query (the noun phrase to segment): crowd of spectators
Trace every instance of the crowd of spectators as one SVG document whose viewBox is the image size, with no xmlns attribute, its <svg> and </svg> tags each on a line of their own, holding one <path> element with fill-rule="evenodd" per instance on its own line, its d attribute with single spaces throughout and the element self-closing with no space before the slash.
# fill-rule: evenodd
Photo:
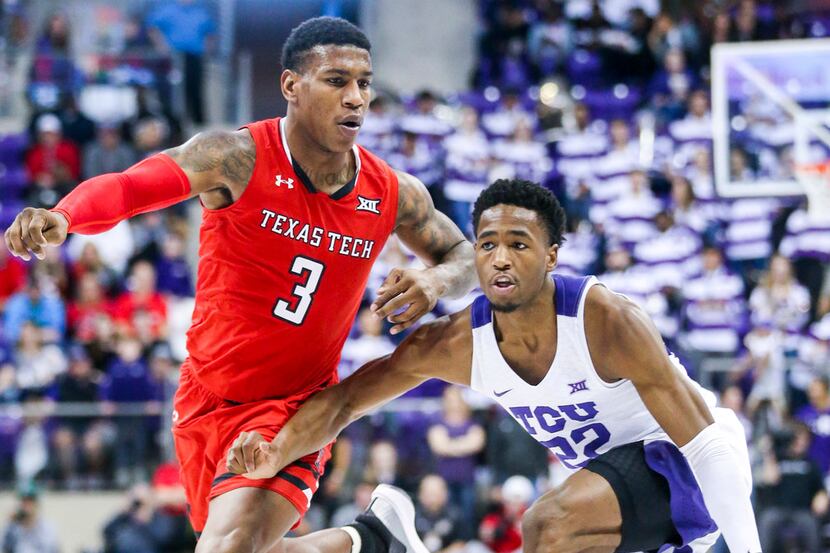
<svg viewBox="0 0 830 553">
<path fill-rule="evenodd" d="M 774 2 L 707 2 L 663 12 L 657 0 L 577 1 L 481 0 L 479 58 L 469 90 L 444 97 L 426 90 L 407 98 L 382 91 L 374 101 L 358 140 L 393 165 L 422 179 L 437 205 L 471 236 L 471 204 L 487 183 L 501 177 L 529 179 L 554 190 L 568 212 L 568 231 L 556 271 L 592 275 L 642 306 L 693 377 L 714 388 L 743 421 L 755 468 L 757 510 L 766 546 L 783 539 L 817 551 L 821 525 L 827 521 L 830 439 L 830 219 L 808 215 L 802 198 L 718 198 L 713 186 L 708 54 L 711 43 L 822 35 L 826 19 L 813 12 L 789 13 Z M 22 263 L 0 248 L 0 407 L 26 406 L 25 417 L 5 408 L 0 415 L 0 481 L 65 489 L 130 488 L 130 505 L 106 527 L 108 551 L 161 551 L 160 539 L 181 539 L 180 487 L 169 464 L 168 412 L 193 300 L 193 268 L 186 259 L 186 245 L 197 230 L 188 224 L 186 207 L 136 217 L 99 236 L 75 236 L 40 262 Z M 419 408 L 371 415 L 348 428 L 338 442 L 323 484 L 298 533 L 346 522 L 366 506 L 372 487 L 383 482 L 400 485 L 415 497 L 418 529 L 431 551 L 453 553 L 466 547 L 505 553 L 519 548 L 521 515 L 532 500 L 564 478 L 563 467 L 506 414 L 459 389 L 431 381 L 408 395 Z M 113 70 L 128 52 L 156 52 L 153 63 L 127 74 L 147 77 L 135 83 L 136 111 L 123 119 L 93 122 L 74 101 L 91 76 L 82 74 L 65 49 L 71 37 L 66 17 L 55 15 L 36 44 L 50 62 L 34 57 L 29 92 L 33 113 L 27 134 L 0 137 L 0 225 L 4 228 L 23 205 L 50 207 L 84 178 L 121 169 L 182 139 L 182 123 L 170 104 L 163 50 L 157 50 L 146 23 L 161 19 L 132 19 L 125 51 L 105 59 Z M 399 339 L 365 307 L 359 312 L 339 368 L 343 378 L 371 359 L 390 352 Z M 373 270 L 364 305 L 391 268 L 416 264 L 413 256 L 393 237 Z M 464 308 L 473 296 L 439 303 L 436 315 Z M 752 160 L 739 153 L 730 159 L 733 174 L 747 172 Z M 92 411 L 72 412 L 81 403 Z"/>
</svg>

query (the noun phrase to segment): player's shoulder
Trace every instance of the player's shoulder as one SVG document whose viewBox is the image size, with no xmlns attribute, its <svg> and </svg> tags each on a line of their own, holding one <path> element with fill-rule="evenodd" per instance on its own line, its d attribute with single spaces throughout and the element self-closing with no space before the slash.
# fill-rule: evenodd
<svg viewBox="0 0 830 553">
<path fill-rule="evenodd" d="M 643 315 L 642 309 L 634 302 L 625 296 L 614 292 L 599 282 L 598 285 L 591 286 L 587 292 L 585 302 L 584 313 L 586 332 L 590 334 L 596 332 L 604 335 L 609 332 L 614 332 L 623 330 Z"/>
</svg>

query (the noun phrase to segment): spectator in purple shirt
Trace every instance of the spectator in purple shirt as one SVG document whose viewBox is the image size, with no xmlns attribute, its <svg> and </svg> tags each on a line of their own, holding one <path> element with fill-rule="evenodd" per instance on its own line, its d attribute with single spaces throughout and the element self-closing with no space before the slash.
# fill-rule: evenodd
<svg viewBox="0 0 830 553">
<path fill-rule="evenodd" d="M 819 376 L 812 381 L 808 388 L 809 405 L 805 406 L 797 415 L 798 419 L 806 424 L 810 429 L 812 438 L 808 455 L 820 468 L 825 477 L 830 471 L 830 379 L 826 376 Z"/>
<path fill-rule="evenodd" d="M 436 471 L 447 483 L 452 504 L 459 508 L 464 516 L 465 536 L 472 529 L 475 500 L 474 480 L 475 472 L 475 457 L 484 449 L 486 437 L 484 430 L 472 417 L 470 408 L 464 399 L 460 388 L 452 386 L 445 388 L 443 396 L 443 411 L 441 416 L 430 428 L 427 435 L 428 443 L 436 459 Z"/>
<path fill-rule="evenodd" d="M 146 411 L 140 414 L 114 417 L 117 430 L 115 448 L 116 484 L 122 487 L 146 478 L 145 469 L 148 459 L 148 448 L 153 422 L 148 415 L 160 414 L 160 403 L 154 407 L 161 397 L 162 386 L 153 377 L 142 355 L 141 343 L 137 339 L 126 337 L 120 340 L 116 346 L 117 356 L 108 368 L 107 373 L 100 386 L 100 395 L 105 404 L 105 411 L 109 414 L 114 414 L 118 403 L 144 403 Z"/>
<path fill-rule="evenodd" d="M 156 263 L 157 279 L 157 288 L 160 292 L 180 297 L 192 297 L 194 293 L 190 266 L 184 256 L 184 243 L 181 237 L 174 233 L 169 233 L 163 240 L 160 257 Z"/>
</svg>

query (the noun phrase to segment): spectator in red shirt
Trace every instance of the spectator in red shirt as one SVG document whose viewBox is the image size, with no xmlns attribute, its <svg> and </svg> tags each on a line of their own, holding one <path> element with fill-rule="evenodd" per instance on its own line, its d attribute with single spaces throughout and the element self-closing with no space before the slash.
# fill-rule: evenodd
<svg viewBox="0 0 830 553">
<path fill-rule="evenodd" d="M 87 272 L 82 275 L 78 283 L 77 298 L 67 306 L 67 320 L 70 333 L 78 341 L 86 343 L 94 340 L 97 332 L 97 322 L 101 317 L 110 319 L 111 309 L 110 303 L 106 298 L 103 288 L 95 272 Z"/>
<path fill-rule="evenodd" d="M 7 299 L 12 295 L 21 290 L 25 286 L 27 270 L 25 265 L 16 258 L 8 254 L 8 250 L 4 247 L 0 247 L 0 311 L 2 311 Z"/>
<path fill-rule="evenodd" d="M 36 125 L 38 142 L 27 154 L 25 163 L 33 184 L 27 195 L 26 202 L 35 207 L 50 208 L 57 204 L 58 200 L 65 195 L 78 180 L 80 175 L 80 161 L 79 150 L 75 144 L 63 138 L 61 123 L 57 116 L 47 112 L 39 117 Z"/>
<path fill-rule="evenodd" d="M 522 516 L 534 499 L 534 489 L 530 480 L 523 476 L 512 476 L 505 481 L 501 488 L 501 503 L 496 510 L 484 517 L 479 528 L 479 538 L 493 553 L 513 553 L 521 550 L 522 545 L 521 526 Z"/>
<path fill-rule="evenodd" d="M 128 290 L 116 299 L 113 310 L 114 317 L 122 334 L 126 335 L 135 336 L 138 330 L 143 330 L 148 326 L 152 338 L 157 340 L 166 337 L 167 310 L 164 298 L 156 289 L 156 273 L 152 264 L 146 261 L 138 261 L 132 268 L 127 284 Z M 137 321 L 143 324 L 137 325 Z"/>
</svg>

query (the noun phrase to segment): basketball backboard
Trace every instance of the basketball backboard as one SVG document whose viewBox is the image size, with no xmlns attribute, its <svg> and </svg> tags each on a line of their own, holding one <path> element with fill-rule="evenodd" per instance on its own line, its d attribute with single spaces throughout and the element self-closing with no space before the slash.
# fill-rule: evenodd
<svg viewBox="0 0 830 553">
<path fill-rule="evenodd" d="M 712 51 L 712 92 L 713 156 L 716 189 L 721 196 L 781 196 L 803 194 L 803 187 L 795 177 L 795 164 L 809 164 L 827 160 L 830 152 L 830 38 L 765 42 L 716 44 Z"/>
</svg>

